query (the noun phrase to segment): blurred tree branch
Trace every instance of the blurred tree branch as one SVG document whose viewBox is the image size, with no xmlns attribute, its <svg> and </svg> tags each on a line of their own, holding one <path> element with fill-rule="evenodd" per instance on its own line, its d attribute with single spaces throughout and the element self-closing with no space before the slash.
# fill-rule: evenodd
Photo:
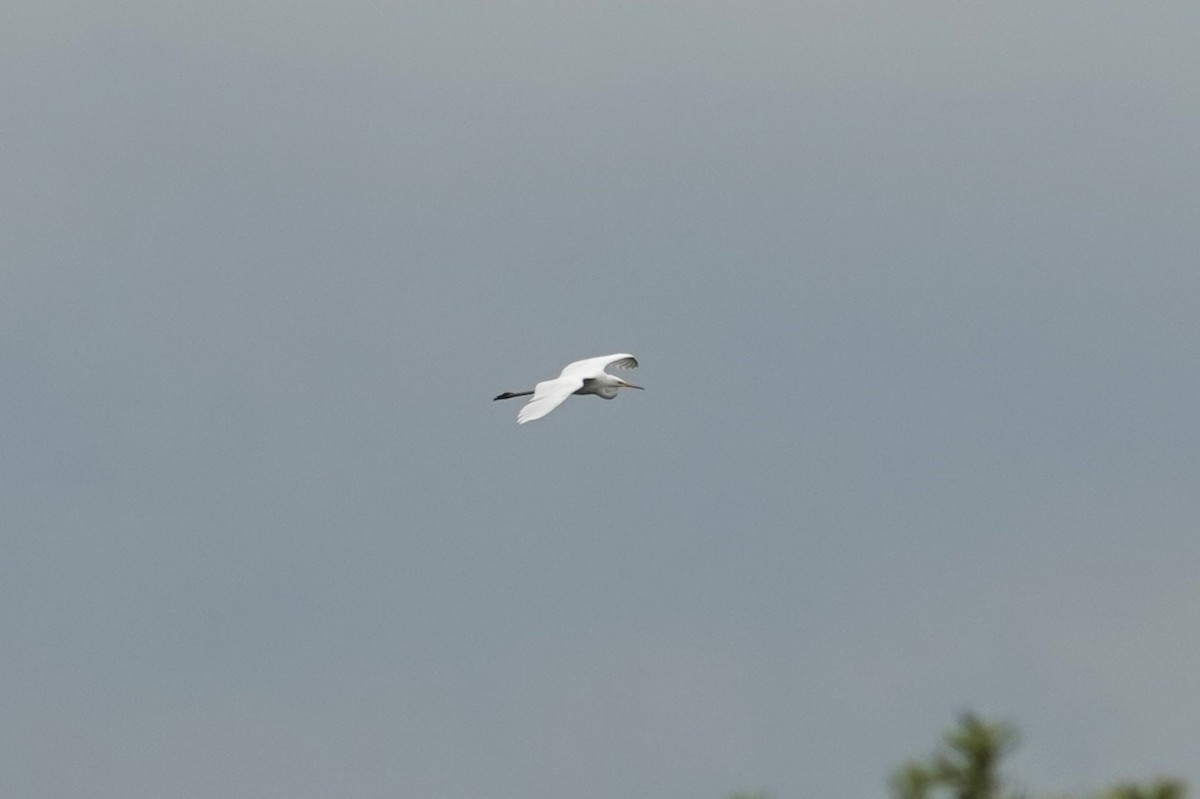
<svg viewBox="0 0 1200 799">
<path fill-rule="evenodd" d="M 1027 799 L 1023 792 L 1008 793 L 999 769 L 1000 761 L 1016 747 L 1018 738 L 1015 728 L 1008 723 L 987 721 L 969 711 L 959 716 L 958 725 L 944 736 L 942 746 L 926 759 L 909 761 L 896 770 L 888 782 L 894 799 Z M 1093 795 L 1088 799 L 1187 799 L 1187 787 L 1183 781 L 1167 778 L 1162 778 L 1146 783 L 1123 783 Z M 761 791 L 753 793 L 735 793 L 728 799 L 769 799 L 768 794 Z M 1077 799 L 1064 796 L 1056 799 Z"/>
</svg>

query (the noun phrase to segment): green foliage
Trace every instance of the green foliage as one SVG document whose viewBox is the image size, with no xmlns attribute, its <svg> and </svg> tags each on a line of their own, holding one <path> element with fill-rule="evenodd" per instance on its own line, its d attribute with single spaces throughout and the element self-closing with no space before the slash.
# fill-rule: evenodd
<svg viewBox="0 0 1200 799">
<path fill-rule="evenodd" d="M 948 795 L 960 799 L 1001 799 L 1003 783 L 998 773 L 998 762 L 1016 745 L 1016 732 L 1011 726 L 1003 723 L 987 723 L 970 712 L 960 716 L 959 726 L 945 736 L 943 747 L 926 761 L 911 761 L 897 771 L 891 781 L 892 794 L 899 799 L 929 799 L 935 796 Z"/>
<path fill-rule="evenodd" d="M 892 795 L 898 799 L 1019 799 L 1015 794 L 1005 794 L 1005 784 L 999 772 L 999 763 L 1016 745 L 1017 737 L 1013 727 L 1005 723 L 987 722 L 969 712 L 960 717 L 958 726 L 946 734 L 941 748 L 928 759 L 911 761 L 896 770 L 890 781 Z M 1178 780 L 1161 779 L 1147 784 L 1122 784 L 1095 795 L 1092 799 L 1186 799 L 1186 786 Z"/>
<path fill-rule="evenodd" d="M 931 794 L 936 784 L 934 777 L 930 769 L 926 768 L 923 764 L 913 761 L 900 768 L 892 777 L 891 784 L 893 795 L 900 799 L 927 799 Z"/>
<path fill-rule="evenodd" d="M 1168 779 L 1160 779 L 1145 785 L 1140 785 L 1131 783 L 1119 785 L 1098 795 L 1095 799 L 1186 799 L 1186 787 L 1182 781 Z"/>
<path fill-rule="evenodd" d="M 1014 749 L 1017 743 L 1016 729 L 1005 722 L 988 722 L 969 712 L 960 716 L 957 726 L 945 735 L 941 746 L 927 759 L 910 761 L 895 771 L 889 783 L 893 797 L 897 799 L 1025 799 L 1024 794 L 1006 793 L 1006 787 L 999 770 L 1000 761 Z M 1187 787 L 1181 780 L 1159 779 L 1148 783 L 1124 783 L 1094 795 L 1090 799 L 1187 799 Z M 765 791 L 735 793 L 728 799 L 770 799 Z"/>
</svg>

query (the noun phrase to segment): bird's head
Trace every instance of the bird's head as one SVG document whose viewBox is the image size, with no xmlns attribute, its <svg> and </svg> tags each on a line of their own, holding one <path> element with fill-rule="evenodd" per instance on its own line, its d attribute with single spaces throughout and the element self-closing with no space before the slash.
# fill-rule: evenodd
<svg viewBox="0 0 1200 799">
<path fill-rule="evenodd" d="M 620 387 L 632 388 L 642 390 L 644 390 L 644 388 L 627 381 L 620 378 L 617 378 Z"/>
</svg>

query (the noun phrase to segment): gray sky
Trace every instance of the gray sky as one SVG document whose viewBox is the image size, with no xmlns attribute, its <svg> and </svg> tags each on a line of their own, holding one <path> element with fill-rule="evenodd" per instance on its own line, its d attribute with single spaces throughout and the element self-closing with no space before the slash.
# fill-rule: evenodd
<svg viewBox="0 0 1200 799">
<path fill-rule="evenodd" d="M 1079 791 L 1167 772 L 1195 781 L 1200 738 L 1200 289 L 1198 4 L 1048 3 L 615 3 L 19 2 L 0 26 L 0 251 L 0 541 L 0 787 L 27 797 L 714 797 L 759 788 L 778 796 L 884 797 L 888 772 L 927 750 L 964 707 L 1017 722 L 1025 738 L 1011 773 L 1034 792 Z M 637 354 L 642 391 L 610 403 L 576 398 L 542 422 L 516 427 L 517 405 L 489 399 L 554 375 L 568 361 L 619 350 Z"/>
</svg>

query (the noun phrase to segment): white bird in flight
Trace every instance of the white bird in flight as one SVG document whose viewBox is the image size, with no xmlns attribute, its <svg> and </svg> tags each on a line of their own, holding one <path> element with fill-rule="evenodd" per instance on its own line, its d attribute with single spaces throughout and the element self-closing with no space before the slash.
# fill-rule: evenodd
<svg viewBox="0 0 1200 799">
<path fill-rule="evenodd" d="M 633 369 L 638 368 L 638 361 L 632 355 L 625 353 L 616 354 L 585 359 L 568 364 L 557 378 L 537 383 L 533 391 L 505 392 L 493 398 L 499 400 L 522 396 L 533 395 L 532 399 L 520 409 L 518 416 L 518 425 L 544 417 L 560 405 L 572 394 L 582 395 L 593 394 L 609 400 L 615 398 L 620 388 L 643 388 L 606 372 L 606 367 Z"/>
</svg>

